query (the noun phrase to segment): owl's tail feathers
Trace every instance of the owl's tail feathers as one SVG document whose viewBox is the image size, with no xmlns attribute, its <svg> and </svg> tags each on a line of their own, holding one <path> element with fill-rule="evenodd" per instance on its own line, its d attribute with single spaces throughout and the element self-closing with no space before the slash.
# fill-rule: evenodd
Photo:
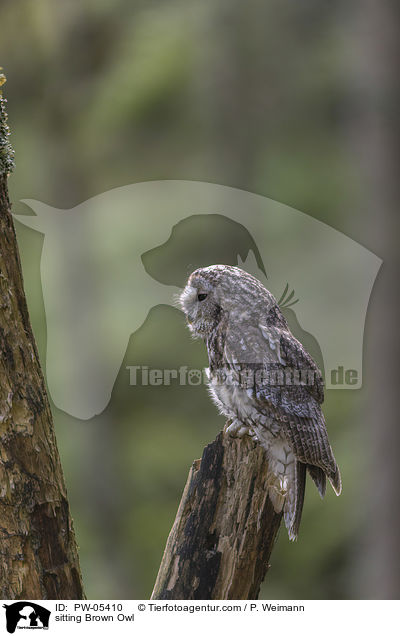
<svg viewBox="0 0 400 636">
<path fill-rule="evenodd" d="M 283 509 L 284 522 L 287 529 L 290 541 L 297 540 L 302 514 L 305 492 L 307 469 L 316 486 L 322 499 L 326 491 L 326 478 L 327 476 L 337 496 L 341 493 L 342 486 L 339 468 L 334 461 L 331 469 L 324 471 L 321 467 L 297 461 L 291 463 L 291 469 L 287 471 L 285 476 L 271 474 L 268 486 L 268 493 L 274 507 L 275 512 L 279 513 Z"/>
<path fill-rule="evenodd" d="M 285 475 L 270 473 L 268 484 L 268 494 L 276 513 L 283 511 L 284 522 L 287 529 L 290 540 L 296 540 L 298 536 L 304 501 L 306 480 L 306 464 L 299 461 L 294 461 L 287 470 Z"/>
<path fill-rule="evenodd" d="M 294 465 L 294 479 L 292 478 L 288 484 L 288 488 L 287 493 L 284 510 L 284 519 L 290 540 L 297 540 L 301 519 L 305 494 L 306 476 L 306 464 L 305 464 L 297 460 Z"/>
<path fill-rule="evenodd" d="M 314 482 L 322 499 L 326 492 L 326 478 L 327 476 L 337 496 L 341 494 L 342 486 L 340 472 L 336 462 L 334 462 L 333 467 L 325 472 L 321 467 L 309 464 L 307 466 L 308 471 Z"/>
<path fill-rule="evenodd" d="M 340 472 L 338 467 L 335 462 L 334 468 L 333 470 L 328 472 L 327 475 L 332 487 L 338 497 L 341 493 L 342 489 L 342 485 Z"/>
<path fill-rule="evenodd" d="M 308 464 L 307 467 L 309 473 L 315 484 L 322 499 L 324 498 L 326 491 L 326 476 L 323 470 L 319 467 L 314 465 Z"/>
</svg>

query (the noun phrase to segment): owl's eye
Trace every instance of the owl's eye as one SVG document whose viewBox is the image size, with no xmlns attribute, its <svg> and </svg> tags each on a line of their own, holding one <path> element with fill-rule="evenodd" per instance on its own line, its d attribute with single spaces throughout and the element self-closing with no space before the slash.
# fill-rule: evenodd
<svg viewBox="0 0 400 636">
<path fill-rule="evenodd" d="M 200 301 L 200 302 L 206 299 L 208 294 L 206 293 L 199 293 L 197 297 L 198 301 Z"/>
</svg>

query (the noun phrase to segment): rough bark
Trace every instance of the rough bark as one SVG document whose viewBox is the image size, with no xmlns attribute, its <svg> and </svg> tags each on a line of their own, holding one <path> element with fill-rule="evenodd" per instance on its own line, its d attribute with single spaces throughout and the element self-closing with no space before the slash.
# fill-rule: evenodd
<svg viewBox="0 0 400 636">
<path fill-rule="evenodd" d="M 235 439 L 221 433 L 214 442 L 205 448 L 201 460 L 196 460 L 191 467 L 174 524 L 169 536 L 152 596 L 153 599 L 211 599 L 257 599 L 262 582 L 269 567 L 268 562 L 281 521 L 281 514 L 275 513 L 265 487 L 267 468 L 264 451 L 249 438 Z"/>
<path fill-rule="evenodd" d="M 21 269 L 7 189 L 7 174 L 10 163 L 9 148 L 3 133 L 7 134 L 5 119 L 4 100 L 1 100 L 0 122 L 2 135 L 0 173 L 0 429 L 0 594 L 3 599 L 35 599 L 84 598 L 77 550 L 47 394 L 28 314 L 22 279 Z"/>
</svg>

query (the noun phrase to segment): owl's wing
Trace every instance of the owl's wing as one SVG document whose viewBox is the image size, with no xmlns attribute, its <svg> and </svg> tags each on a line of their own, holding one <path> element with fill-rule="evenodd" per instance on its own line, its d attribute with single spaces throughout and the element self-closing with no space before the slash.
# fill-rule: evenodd
<svg viewBox="0 0 400 636">
<path fill-rule="evenodd" d="M 287 329 L 261 325 L 247 327 L 245 333 L 232 329 L 228 331 L 225 343 L 225 351 L 226 359 L 262 371 L 255 379 L 254 386 L 247 389 L 255 401 L 258 409 L 280 423 L 286 437 L 293 449 L 298 460 L 310 466 L 310 473 L 322 495 L 325 487 L 322 471 L 327 475 L 336 493 L 341 491 L 340 474 L 329 442 L 323 414 L 320 405 L 323 400 L 323 381 L 319 369 L 300 343 Z"/>
<path fill-rule="evenodd" d="M 275 416 L 281 423 L 286 437 L 295 452 L 297 459 L 308 465 L 310 474 L 314 481 L 322 497 L 325 491 L 325 482 L 324 473 L 328 477 L 336 494 L 340 494 L 341 490 L 341 480 L 340 473 L 329 442 L 323 414 L 317 419 L 303 418 L 296 415 L 278 412 Z"/>
<path fill-rule="evenodd" d="M 315 400 L 320 404 L 324 401 L 324 385 L 321 372 L 310 355 L 304 348 L 302 344 L 287 330 L 271 326 L 265 326 L 260 323 L 259 327 L 271 351 L 267 356 L 269 363 L 277 359 L 283 365 L 298 372 L 300 379 L 304 378 L 304 385 L 306 389 Z"/>
<path fill-rule="evenodd" d="M 225 333 L 224 349 L 222 359 L 229 365 L 241 370 L 246 369 L 254 371 L 256 381 L 256 397 L 284 411 L 295 414 L 301 417 L 317 418 L 321 412 L 320 406 L 324 398 L 324 389 L 322 375 L 316 364 L 301 344 L 288 330 L 278 327 L 246 324 L 245 328 L 232 323 Z"/>
</svg>

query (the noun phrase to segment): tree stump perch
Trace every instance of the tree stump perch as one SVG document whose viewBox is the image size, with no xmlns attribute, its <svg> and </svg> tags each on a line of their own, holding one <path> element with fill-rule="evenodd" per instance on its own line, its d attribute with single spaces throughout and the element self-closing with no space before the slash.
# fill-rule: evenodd
<svg viewBox="0 0 400 636">
<path fill-rule="evenodd" d="M 206 600 L 257 599 L 260 587 L 269 567 L 269 560 L 283 514 L 275 512 L 265 487 L 268 467 L 264 450 L 258 446 L 248 437 L 234 439 L 221 432 L 214 442 L 205 447 L 201 460 L 196 460 L 191 467 L 176 517 L 168 539 L 151 599 Z"/>
</svg>

